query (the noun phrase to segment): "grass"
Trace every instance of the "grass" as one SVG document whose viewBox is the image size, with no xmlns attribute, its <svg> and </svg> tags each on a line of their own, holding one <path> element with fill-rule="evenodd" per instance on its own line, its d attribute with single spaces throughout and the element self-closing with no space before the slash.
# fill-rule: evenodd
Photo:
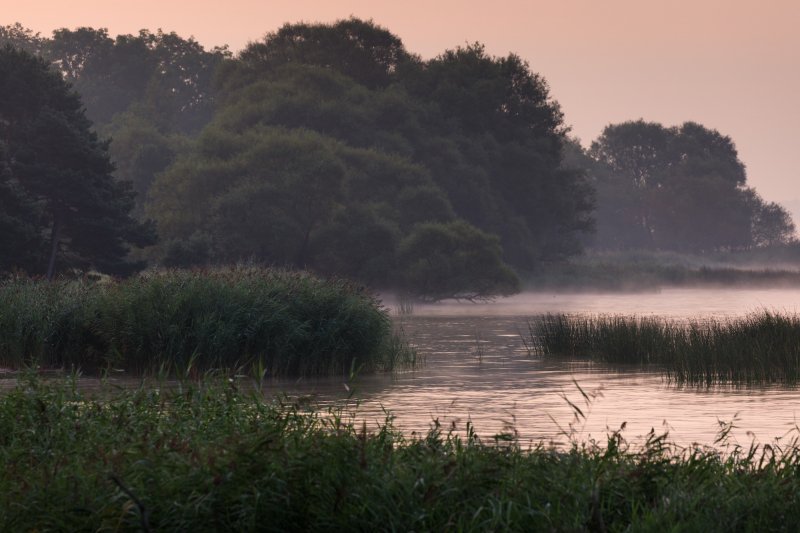
<svg viewBox="0 0 800 533">
<path fill-rule="evenodd" d="M 795 386 L 800 380 L 800 317 L 763 311 L 741 318 L 722 321 L 714 319 L 684 323 L 651 317 L 546 315 L 530 323 L 531 345 L 544 356 L 583 358 L 614 364 L 658 365 L 670 380 L 680 383 L 711 386 L 724 384 L 757 385 L 775 383 Z"/>
<path fill-rule="evenodd" d="M 396 314 L 400 317 L 409 316 L 414 315 L 415 305 L 415 300 L 411 297 L 405 294 L 401 294 L 397 297 L 397 301 L 395 309 Z"/>
<path fill-rule="evenodd" d="M 121 281 L 95 282 L 66 280 L 50 283 L 22 278 L 13 279 L 0 286 L 0 366 L 19 368 L 26 365 L 96 370 L 119 368 L 138 374 L 163 369 L 200 372 L 212 368 L 257 368 L 272 376 L 303 376 L 393 369 L 398 365 L 413 364 L 414 352 L 393 334 L 388 313 L 370 293 L 347 281 L 318 279 L 310 274 L 249 267 L 199 271 L 170 271 L 150 273 Z"/>
<path fill-rule="evenodd" d="M 172 385 L 152 384 L 133 390 L 102 389 L 89 395 L 69 380 L 46 382 L 30 377 L 0 397 L 0 531 L 432 531 L 445 530 L 468 531 L 792 531 L 800 521 L 800 450 L 796 439 L 761 447 L 731 448 L 725 455 L 706 447 L 680 448 L 652 432 L 642 446 L 630 446 L 618 431 L 601 443 L 573 443 L 565 449 L 522 445 L 512 433 L 481 439 L 470 425 L 462 435 L 433 423 L 425 436 L 405 437 L 387 420 L 372 432 L 345 408 L 321 413 L 295 401 L 270 399 L 239 387 L 237 380 L 209 379 Z M 728 426 L 722 428 L 719 441 L 724 442 Z"/>
</svg>

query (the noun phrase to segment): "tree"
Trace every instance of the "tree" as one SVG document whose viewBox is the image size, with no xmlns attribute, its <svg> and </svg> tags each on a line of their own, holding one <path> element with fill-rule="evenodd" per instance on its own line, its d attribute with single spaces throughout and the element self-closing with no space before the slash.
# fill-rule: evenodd
<svg viewBox="0 0 800 533">
<path fill-rule="evenodd" d="M 212 261 L 213 245 L 213 239 L 209 234 L 201 232 L 196 232 L 185 239 L 174 239 L 164 243 L 164 253 L 161 263 L 168 268 L 188 268 L 208 265 Z"/>
<path fill-rule="evenodd" d="M 492 57 L 487 54 L 482 43 L 474 44 L 446 51 L 403 77 L 404 84 L 413 95 L 435 102 L 443 115 L 471 133 L 483 134 L 488 132 L 501 140 L 519 139 L 532 135 L 537 136 L 554 157 L 558 158 L 565 131 L 562 113 L 558 104 L 551 99 L 546 81 L 539 75 L 531 71 L 530 66 L 517 55 L 511 54 L 505 57 Z"/>
<path fill-rule="evenodd" d="M 143 114 L 165 131 L 193 132 L 198 130 L 210 120 L 213 108 L 211 82 L 218 65 L 230 55 L 224 47 L 207 51 L 193 39 L 184 39 L 174 33 L 140 31 L 138 35 L 119 35 L 115 38 L 110 37 L 107 30 L 82 27 L 74 30 L 64 29 L 55 30 L 46 48 L 46 56 L 76 88 L 86 103 L 89 117 L 100 125 L 109 124 L 116 114 L 136 109 L 139 114 Z"/>
<path fill-rule="evenodd" d="M 321 228 L 313 243 L 314 269 L 322 273 L 356 279 L 372 286 L 385 287 L 394 283 L 393 275 L 396 270 L 396 252 L 402 232 L 391 216 L 385 213 L 386 204 L 355 204 L 347 208 L 339 206 L 328 224 Z"/>
<path fill-rule="evenodd" d="M 178 152 L 189 140 L 184 136 L 164 133 L 148 118 L 133 111 L 116 114 L 111 124 L 105 128 L 105 132 L 110 135 L 112 140 L 109 147 L 109 154 L 116 165 L 115 176 L 120 180 L 130 182 L 136 195 L 137 204 L 134 213 L 140 217 L 144 211 L 144 203 L 157 173 L 165 170 L 175 159 Z"/>
<path fill-rule="evenodd" d="M 35 267 L 37 261 L 41 256 L 45 247 L 45 243 L 39 231 L 39 220 L 41 216 L 41 210 L 12 177 L 11 170 L 8 164 L 10 160 L 6 143 L 0 140 L 0 236 L 0 272 L 9 270 L 13 268 L 30 269 Z"/>
<path fill-rule="evenodd" d="M 33 55 L 43 55 L 45 51 L 47 43 L 47 39 L 42 37 L 39 33 L 35 33 L 30 29 L 23 26 L 19 23 L 0 27 L 0 48 L 10 45 L 14 47 L 25 51 Z"/>
<path fill-rule="evenodd" d="M 250 44 L 241 54 L 240 62 L 259 71 L 269 70 L 288 64 L 301 64 L 321 67 L 337 71 L 371 89 L 388 86 L 395 74 L 404 64 L 417 60 L 407 52 L 400 38 L 370 21 L 351 18 L 331 24 L 286 24 L 276 32 L 267 34 L 263 42 Z"/>
<path fill-rule="evenodd" d="M 275 264 L 303 267 L 310 261 L 309 251 L 315 232 L 328 222 L 341 195 L 344 169 L 330 141 L 312 132 L 295 131 L 291 132 L 275 128 L 254 128 L 241 135 L 231 135 L 219 129 L 209 128 L 203 134 L 192 152 L 179 159 L 170 169 L 159 177 L 154 187 L 150 212 L 159 222 L 159 228 L 167 238 L 186 239 L 199 229 L 213 236 L 221 260 L 234 261 L 252 258 Z"/>
<path fill-rule="evenodd" d="M 715 174 L 695 176 L 676 174 L 659 189 L 651 192 L 650 206 L 653 220 L 653 242 L 656 248 L 684 252 L 704 252 L 718 250 L 745 249 L 751 245 L 751 221 L 752 215 L 745 191 L 737 187 L 723 177 Z"/>
<path fill-rule="evenodd" d="M 501 238 L 505 259 L 520 269 L 533 270 L 540 261 L 573 255 L 580 249 L 579 236 L 591 229 L 591 193 L 581 172 L 563 169 L 561 163 L 567 131 L 559 105 L 551 97 L 545 80 L 514 54 L 499 58 L 489 56 L 482 45 L 476 44 L 449 50 L 406 75 L 401 81 L 412 96 L 429 103 L 428 128 L 444 135 L 424 138 L 419 150 L 436 183 L 446 191 L 458 216 Z"/>
<path fill-rule="evenodd" d="M 410 293 L 421 298 L 434 301 L 448 298 L 463 299 L 472 301 L 513 294 L 519 291 L 520 282 L 515 273 L 502 261 L 502 249 L 497 238 L 479 230 L 462 221 L 446 223 L 428 223 L 419 225 L 400 243 L 398 251 L 398 265 L 403 287 Z"/>
<path fill-rule="evenodd" d="M 22 219 L 40 235 L 46 234 L 50 249 L 45 268 L 44 261 L 31 270 L 35 272 L 45 272 L 50 279 L 56 270 L 56 260 L 60 253 L 69 265 L 94 267 L 109 272 L 124 272 L 134 266 L 125 262 L 129 244 L 141 246 L 153 243 L 155 236 L 150 226 L 136 222 L 130 215 L 134 196 L 128 183 L 115 180 L 112 175 L 114 168 L 108 156 L 107 144 L 98 139 L 84 113 L 80 99 L 58 73 L 51 71 L 44 60 L 9 46 L 0 51 L 0 138 L 5 140 L 4 160 L 2 165 L 5 169 L 4 189 L 14 190 L 19 205 L 35 206 L 35 213 L 30 211 Z"/>
<path fill-rule="evenodd" d="M 694 252 L 746 248 L 773 239 L 762 233 L 761 219 L 774 221 L 774 238 L 788 231 L 790 221 L 781 221 L 777 210 L 773 218 L 754 192 L 746 187 L 746 172 L 731 138 L 693 122 L 670 128 L 640 120 L 608 126 L 587 152 L 591 159 L 588 168 L 597 191 L 598 207 L 597 213 L 598 231 L 595 243 L 600 247 L 665 249 Z"/>
<path fill-rule="evenodd" d="M 598 242 L 607 242 L 613 239 L 622 247 L 655 247 L 651 199 L 652 192 L 662 186 L 665 174 L 671 163 L 669 154 L 670 132 L 660 124 L 639 121 L 607 126 L 598 139 L 593 142 L 588 154 L 599 165 L 594 174 L 598 200 L 598 226 L 601 232 L 598 236 Z"/>
<path fill-rule="evenodd" d="M 101 129 L 120 113 L 133 111 L 146 116 L 165 132 L 193 133 L 199 130 L 210 120 L 213 110 L 212 80 L 219 65 L 231 55 L 225 46 L 206 50 L 192 38 L 185 39 L 172 32 L 142 30 L 136 35 L 119 35 L 113 39 L 105 28 L 80 27 L 73 30 L 62 28 L 54 31 L 52 38 L 47 39 L 17 23 L 0 27 L 0 47 L 8 44 L 43 58 L 52 64 L 78 92 L 87 108 L 87 116 Z"/>
<path fill-rule="evenodd" d="M 191 38 L 185 39 L 174 33 L 142 31 L 135 35 L 110 36 L 107 30 L 87 27 L 54 30 L 52 38 L 45 38 L 18 24 L 0 27 L 0 46 L 7 43 L 41 57 L 51 63 L 80 94 L 88 116 L 102 136 L 113 137 L 110 153 L 117 167 L 116 177 L 124 181 L 131 181 L 137 194 L 136 216 L 142 216 L 144 200 L 156 173 L 165 169 L 173 160 L 182 136 L 197 133 L 211 118 L 214 106 L 212 80 L 218 68 L 230 55 L 225 46 L 206 50 Z"/>
<path fill-rule="evenodd" d="M 213 228 L 219 243 L 230 262 L 250 254 L 270 263 L 306 267 L 310 259 L 309 248 L 316 232 L 328 221 L 340 192 L 343 170 L 334 159 L 325 157 L 324 152 L 317 152 L 321 160 L 314 161 L 302 159 L 271 168 L 266 175 L 247 180 L 229 189 L 214 203 Z"/>
<path fill-rule="evenodd" d="M 580 235 L 590 228 L 591 193 L 582 172 L 560 166 L 566 130 L 558 104 L 551 99 L 545 82 L 516 56 L 490 58 L 480 45 L 449 52 L 427 63 L 406 52 L 400 39 L 372 23 L 351 19 L 328 25 L 288 25 L 247 48 L 235 59 L 222 65 L 214 92 L 218 109 L 195 143 L 179 150 L 173 164 L 156 176 L 148 208 L 165 239 L 173 240 L 171 258 L 181 262 L 198 256 L 188 242 L 196 232 L 212 236 L 212 260 L 252 259 L 313 269 L 322 273 L 349 276 L 382 288 L 405 282 L 399 255 L 402 244 L 429 224 L 445 232 L 451 243 L 473 243 L 486 253 L 475 260 L 498 253 L 497 263 L 480 275 L 498 275 L 494 285 L 487 279 L 456 293 L 486 298 L 492 290 L 509 290 L 509 266 L 532 271 L 540 261 L 563 257 L 579 251 Z M 281 146 L 282 158 L 265 156 Z"/>
<path fill-rule="evenodd" d="M 219 92 L 220 111 L 214 121 L 232 130 L 249 128 L 254 124 L 311 129 L 351 146 L 399 155 L 423 168 L 457 216 L 501 238 L 505 259 L 522 269 L 534 269 L 538 261 L 575 254 L 580 248 L 580 235 L 590 230 L 591 193 L 581 173 L 561 169 L 561 152 L 566 130 L 558 104 L 550 98 L 546 83 L 518 57 L 491 58 L 480 44 L 449 51 L 426 63 L 401 50 L 401 42 L 383 29 L 353 19 L 330 25 L 291 25 L 247 48 L 237 60 L 224 65 Z M 374 179 L 371 184 L 385 185 L 384 179 Z"/>
<path fill-rule="evenodd" d="M 784 245 L 795 242 L 795 225 L 786 209 L 774 202 L 764 202 L 754 190 L 749 188 L 747 196 L 753 215 L 751 220 L 752 244 L 758 247 Z"/>
</svg>

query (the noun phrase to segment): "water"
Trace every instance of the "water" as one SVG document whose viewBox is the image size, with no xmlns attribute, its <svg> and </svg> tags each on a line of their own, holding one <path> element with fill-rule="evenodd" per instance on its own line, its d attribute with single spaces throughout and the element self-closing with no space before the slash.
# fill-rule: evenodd
<svg viewBox="0 0 800 533">
<path fill-rule="evenodd" d="M 551 312 L 604 314 L 651 315 L 683 318 L 740 316 L 748 313 L 765 309 L 789 313 L 800 313 L 800 288 L 760 289 L 667 289 L 650 293 L 524 293 L 490 303 L 464 304 L 443 303 L 418 305 L 414 306 L 414 314 L 428 316 L 530 316 Z M 390 308 L 396 305 L 393 299 L 387 297 L 385 301 Z"/>
<path fill-rule="evenodd" d="M 669 430 L 670 440 L 682 445 L 712 445 L 722 423 L 735 423 L 730 442 L 747 446 L 754 438 L 764 444 L 795 430 L 800 409 L 800 391 L 778 387 L 705 389 L 681 388 L 664 381 L 659 373 L 582 363 L 548 362 L 529 356 L 522 340 L 530 317 L 549 312 L 655 315 L 678 319 L 739 316 L 765 309 L 789 313 L 798 313 L 800 289 L 752 290 L 682 289 L 645 294 L 524 294 L 488 304 L 451 304 L 417 305 L 412 316 L 395 316 L 395 321 L 427 361 L 421 369 L 392 376 L 365 376 L 348 385 L 340 379 L 272 384 L 275 389 L 310 396 L 326 406 L 349 396 L 358 401 L 358 416 L 371 424 L 383 423 L 386 409 L 395 416 L 395 424 L 407 433 L 424 433 L 436 419 L 446 430 L 453 426 L 461 432 L 469 420 L 484 439 L 513 427 L 523 441 L 565 442 L 568 433 L 581 440 L 600 439 L 626 422 L 625 437 L 637 442 L 652 429 L 659 433 Z M 577 420 L 569 400 L 585 414 Z M 578 386 L 592 398 L 587 403 Z"/>
<path fill-rule="evenodd" d="M 681 445 L 712 445 L 722 423 L 735 422 L 730 441 L 746 446 L 754 439 L 764 444 L 795 430 L 800 411 L 800 391 L 779 387 L 704 389 L 680 388 L 664 381 L 659 373 L 582 363 L 547 362 L 529 355 L 523 342 L 529 318 L 545 313 L 655 315 L 677 319 L 739 316 L 765 309 L 788 313 L 800 313 L 800 289 L 748 290 L 701 289 L 677 289 L 651 293 L 611 294 L 524 294 L 492 303 L 416 305 L 412 315 L 400 316 L 393 310 L 394 321 L 427 362 L 418 370 L 390 375 L 361 376 L 348 384 L 341 378 L 271 382 L 267 392 L 309 397 L 322 406 L 357 404 L 357 418 L 372 427 L 383 423 L 389 411 L 395 418 L 395 425 L 408 434 L 424 434 L 437 419 L 445 431 L 453 427 L 462 433 L 470 420 L 481 438 L 488 439 L 498 433 L 515 430 L 522 442 L 568 442 L 567 434 L 580 440 L 603 439 L 626 422 L 625 438 L 638 443 L 652 429 L 659 433 L 669 431 L 669 439 Z M 136 386 L 139 381 L 119 379 L 118 384 Z M 575 410 L 570 401 L 586 415 L 575 421 Z M 0 386 L 12 386 L 13 380 L 1 380 Z M 587 403 L 577 386 L 591 397 Z M 385 304 L 392 309 L 394 302 L 386 297 Z M 92 380 L 85 379 L 82 385 L 92 387 Z"/>
</svg>

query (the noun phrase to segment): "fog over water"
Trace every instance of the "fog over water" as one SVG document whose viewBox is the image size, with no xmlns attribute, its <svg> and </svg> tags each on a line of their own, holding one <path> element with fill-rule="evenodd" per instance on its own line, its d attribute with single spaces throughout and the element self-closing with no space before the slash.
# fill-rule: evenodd
<svg viewBox="0 0 800 533">
<path fill-rule="evenodd" d="M 754 436 L 761 443 L 783 436 L 795 428 L 800 410 L 800 391 L 780 387 L 695 389 L 681 388 L 666 382 L 659 373 L 584 363 L 552 362 L 529 356 L 523 341 L 529 318 L 549 312 L 601 314 L 656 315 L 679 319 L 740 316 L 766 309 L 795 314 L 798 309 L 800 289 L 673 289 L 650 293 L 577 294 L 527 293 L 485 304 L 451 303 L 416 305 L 411 315 L 397 315 L 394 300 L 387 296 L 383 301 L 392 309 L 395 322 L 427 361 L 421 369 L 389 376 L 363 376 L 349 386 L 358 405 L 358 418 L 376 424 L 385 420 L 384 408 L 396 416 L 395 424 L 407 433 L 426 431 L 435 418 L 447 429 L 454 423 L 460 431 L 470 419 L 484 439 L 513 425 L 523 441 L 566 441 L 560 430 L 567 430 L 574 414 L 565 397 L 582 409 L 587 418 L 574 426 L 578 439 L 603 438 L 626 422 L 625 437 L 636 442 L 652 428 L 657 432 L 669 431 L 671 440 L 683 445 L 695 443 L 712 445 L 721 422 L 736 421 L 731 440 L 747 446 Z M 274 385 L 293 394 L 310 395 L 326 406 L 349 395 L 341 379 Z M 597 394 L 593 402 L 587 406 L 573 380 L 586 392 Z"/>
<path fill-rule="evenodd" d="M 794 313 L 800 310 L 800 288 L 720 289 L 672 288 L 649 292 L 567 293 L 528 292 L 486 303 L 446 302 L 431 304 L 415 304 L 414 316 L 530 316 L 548 313 L 568 313 L 650 315 L 680 318 L 692 318 L 738 316 L 765 309 L 782 312 Z M 395 312 L 398 306 L 397 299 L 390 295 L 383 298 L 384 304 Z"/>
</svg>

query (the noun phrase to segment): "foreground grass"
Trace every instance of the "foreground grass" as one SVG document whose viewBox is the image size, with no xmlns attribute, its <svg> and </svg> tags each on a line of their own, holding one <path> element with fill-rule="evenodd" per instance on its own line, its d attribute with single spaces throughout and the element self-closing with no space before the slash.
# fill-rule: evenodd
<svg viewBox="0 0 800 533">
<path fill-rule="evenodd" d="M 736 449 L 724 456 L 708 449 L 680 449 L 667 443 L 665 437 L 652 435 L 641 448 L 631 448 L 617 432 L 602 446 L 581 443 L 560 451 L 545 446 L 523 447 L 510 434 L 483 441 L 471 430 L 461 437 L 434 425 L 426 436 L 405 439 L 390 422 L 371 432 L 344 411 L 315 413 L 295 404 L 265 399 L 261 394 L 240 392 L 230 380 L 126 391 L 105 390 L 88 397 L 69 382 L 46 383 L 33 379 L 0 396 L 0 531 L 93 531 L 100 530 L 163 531 L 410 530 L 641 531 L 745 531 L 792 530 L 800 520 L 800 453 L 794 441 L 783 447 Z"/>
<path fill-rule="evenodd" d="M 800 521 L 800 452 L 794 442 L 782 447 L 737 449 L 725 457 L 707 449 L 682 450 L 668 444 L 663 436 L 652 435 L 642 448 L 631 449 L 619 434 L 612 434 L 603 446 L 576 444 L 561 452 L 544 446 L 522 447 L 510 434 L 482 441 L 472 431 L 461 437 L 435 426 L 421 438 L 404 438 L 390 422 L 371 432 L 344 411 L 315 413 L 295 404 L 264 399 L 260 394 L 239 392 L 230 380 L 125 391 L 105 390 L 88 397 L 68 381 L 49 384 L 33 379 L 0 397 L 0 531 L 160 530 L 167 531 L 405 530 L 648 531 L 669 530 L 744 531 L 791 530 Z"/>
<path fill-rule="evenodd" d="M 737 384 L 754 385 L 772 383 L 795 385 L 800 381 L 800 317 L 793 315 L 782 315 L 766 311 L 741 318 L 722 321 L 712 319 L 682 323 L 651 317 L 547 315 L 529 323 L 532 345 L 545 356 L 586 358 L 607 363 L 624 364 L 656 365 L 662 368 L 668 378 L 679 383 L 710 385 L 723 384 Z"/>
<path fill-rule="evenodd" d="M 0 366 L 20 368 L 25 365 L 89 369 L 120 368 L 136 373 L 164 369 L 205 369 L 243 367 L 272 375 L 303 375 L 344 374 L 358 369 L 372 371 L 413 363 L 414 353 L 393 333 L 387 313 L 371 294 L 351 283 L 338 280 L 322 280 L 305 273 L 247 267 L 218 270 L 194 271 L 171 271 L 151 273 L 117 282 L 92 282 L 68 280 L 51 283 L 22 278 L 10 280 L 0 286 Z"/>
</svg>

